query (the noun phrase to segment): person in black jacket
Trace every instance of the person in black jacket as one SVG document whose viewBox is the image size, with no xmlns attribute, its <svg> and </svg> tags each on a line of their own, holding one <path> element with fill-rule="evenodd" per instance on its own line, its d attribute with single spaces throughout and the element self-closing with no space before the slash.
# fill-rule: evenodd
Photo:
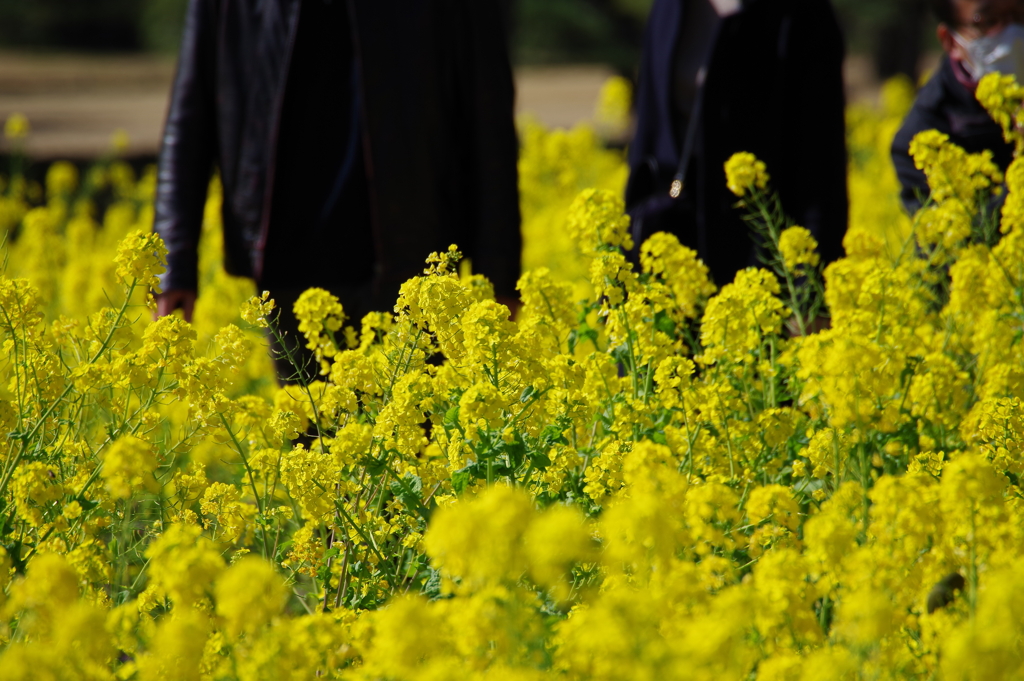
<svg viewBox="0 0 1024 681">
<path fill-rule="evenodd" d="M 254 278 L 260 290 L 269 290 L 282 310 L 282 328 L 297 337 L 291 304 L 306 287 L 319 286 L 339 295 L 348 317 L 357 324 L 363 312 L 393 307 L 400 283 L 423 271 L 425 256 L 457 243 L 475 269 L 490 278 L 499 297 L 513 300 L 520 267 L 520 243 L 512 79 L 498 3 L 467 0 L 191 0 L 160 155 L 154 228 L 166 241 L 168 268 L 162 279 L 157 314 L 165 315 L 180 307 L 188 319 L 198 291 L 197 246 L 211 169 L 216 166 L 223 186 L 224 263 L 229 273 Z M 278 375 L 285 380 L 293 371 L 279 361 Z"/>
<path fill-rule="evenodd" d="M 730 282 L 737 270 L 757 264 L 754 242 L 736 204 L 736 197 L 727 190 L 723 165 L 734 152 L 748 151 L 763 159 L 788 215 L 815 235 L 823 262 L 840 257 L 848 218 L 843 78 L 844 43 L 832 8 L 826 0 L 655 0 L 648 24 L 639 81 L 636 136 L 629 150 L 631 173 L 626 195 L 636 243 L 656 231 L 670 231 L 699 253 L 719 285 Z M 676 173 L 686 175 L 677 198 L 669 195 Z"/>
<path fill-rule="evenodd" d="M 901 200 L 908 213 L 914 214 L 929 196 L 929 190 L 924 173 L 915 167 L 909 151 L 911 141 L 918 132 L 935 129 L 950 136 L 950 140 L 970 153 L 992 150 L 994 161 L 1004 172 L 1012 159 L 1013 147 L 1005 141 L 1000 127 L 975 98 L 977 83 L 982 74 L 972 66 L 968 49 L 971 42 L 983 36 L 996 36 L 1013 22 L 1019 3 L 1005 0 L 934 0 L 933 9 L 940 22 L 937 33 L 945 53 L 936 72 L 919 92 L 911 109 L 894 139 L 891 151 L 893 160 L 901 186 Z"/>
</svg>

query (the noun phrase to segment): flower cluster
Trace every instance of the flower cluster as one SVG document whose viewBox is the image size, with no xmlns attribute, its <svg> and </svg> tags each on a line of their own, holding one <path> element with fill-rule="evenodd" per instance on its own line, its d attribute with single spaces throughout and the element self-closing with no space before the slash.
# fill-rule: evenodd
<svg viewBox="0 0 1024 681">
<path fill-rule="evenodd" d="M 991 116 L 1002 128 L 1006 142 L 1014 144 L 1016 157 L 1024 151 L 1024 137 L 1021 133 L 1021 126 L 1024 122 L 1022 107 L 1024 103 L 1024 87 L 1017 83 L 1014 76 L 996 72 L 983 77 L 979 83 L 976 92 L 976 98 L 987 109 Z"/>
<path fill-rule="evenodd" d="M 730 163 L 746 216 L 762 238 L 766 268 L 748 268 L 717 290 L 696 253 L 661 233 L 641 245 L 639 269 L 624 258 L 632 237 L 621 202 L 605 186 L 568 201 L 545 188 L 580 249 L 575 261 L 592 288 L 584 292 L 550 268 L 533 268 L 518 281 L 523 306 L 514 320 L 479 277 L 461 274 L 457 247 L 429 256 L 423 273 L 404 284 L 394 310 L 347 321 L 336 298 L 315 289 L 301 297 L 295 310 L 323 371 L 280 389 L 271 380 L 260 327 L 273 325 L 273 301 L 218 273 L 216 184 L 201 245 L 204 291 L 192 326 L 174 315 L 153 322 L 140 306 L 163 254 L 158 238 L 136 231 L 151 218 L 151 186 L 101 167 L 112 202 L 99 225 L 80 186 L 56 173 L 47 190 L 60 194 L 20 216 L 9 276 L 0 282 L 0 678 L 163 679 L 625 679 L 1014 678 L 1024 670 L 1024 560 L 1024 361 L 1019 350 L 1024 301 L 1024 165 L 1011 165 L 996 237 L 975 225 L 942 242 L 920 224 L 943 211 L 982 210 L 999 176 L 936 136 L 920 138 L 914 149 L 935 184 L 916 228 L 883 212 L 895 203 L 857 208 L 906 92 L 888 85 L 882 111 L 853 114 L 855 204 L 845 257 L 822 268 L 812 235 L 787 221 L 762 163 L 747 154 Z M 532 181 L 560 165 L 532 147 Z M 540 189 L 523 197 L 536 221 L 543 212 Z M 826 330 L 807 323 L 829 315 Z"/>
<path fill-rule="evenodd" d="M 747 152 L 740 152 L 733 155 L 725 164 L 726 182 L 728 189 L 737 196 L 742 197 L 753 189 L 765 189 L 769 180 L 766 165 L 752 154 Z"/>
</svg>

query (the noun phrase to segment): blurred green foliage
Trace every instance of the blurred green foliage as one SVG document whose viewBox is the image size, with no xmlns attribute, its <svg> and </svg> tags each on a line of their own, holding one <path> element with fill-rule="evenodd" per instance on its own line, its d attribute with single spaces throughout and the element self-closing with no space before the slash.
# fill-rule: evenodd
<svg viewBox="0 0 1024 681">
<path fill-rule="evenodd" d="M 515 0 L 512 15 L 512 53 L 516 63 L 578 63 L 595 62 L 608 64 L 625 73 L 632 72 L 638 59 L 645 21 L 652 0 Z"/>
<path fill-rule="evenodd" d="M 846 35 L 848 52 L 867 54 L 873 56 L 879 77 L 885 78 L 902 73 L 916 80 L 918 76 L 918 62 L 922 52 L 940 49 L 934 36 L 935 18 L 928 9 L 929 0 L 832 0 Z"/>
<path fill-rule="evenodd" d="M 653 0 L 514 0 L 514 55 L 520 63 L 555 62 L 602 62 L 611 64 L 624 73 L 632 73 L 638 58 L 645 20 Z M 928 0 L 832 0 L 846 37 L 848 52 L 872 55 L 882 78 L 903 72 L 916 79 L 918 59 L 922 50 L 938 49 L 933 34 L 935 21 L 927 9 Z"/>
<path fill-rule="evenodd" d="M 177 49 L 188 0 L 0 0 L 0 46 L 17 48 L 104 51 L 126 51 L 149 50 L 169 53 Z"/>
<path fill-rule="evenodd" d="M 139 39 L 138 29 L 142 2 L 138 0 L 0 0 L 0 44 L 13 47 L 45 48 L 133 50 L 143 47 Z"/>
<path fill-rule="evenodd" d="M 150 50 L 166 53 L 171 53 L 177 51 L 181 37 L 181 33 L 185 18 L 188 0 L 143 0 L 140 18 L 140 31 L 143 44 Z"/>
<path fill-rule="evenodd" d="M 12 47 L 102 50 L 147 50 L 170 53 L 177 48 L 188 0 L 0 0 L 0 46 Z M 646 17 L 654 0 L 502 0 L 509 18 L 513 59 L 520 64 L 557 63 L 607 63 L 626 75 L 635 73 Z M 928 0 L 832 0 L 844 26 L 849 51 L 873 54 L 883 77 L 899 71 L 913 75 L 919 51 L 936 47 L 929 36 L 934 23 L 925 8 Z"/>
</svg>

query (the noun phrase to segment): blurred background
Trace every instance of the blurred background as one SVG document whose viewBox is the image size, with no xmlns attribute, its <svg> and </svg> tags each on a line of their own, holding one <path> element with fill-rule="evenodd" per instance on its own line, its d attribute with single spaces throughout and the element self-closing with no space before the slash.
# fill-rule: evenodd
<svg viewBox="0 0 1024 681">
<path fill-rule="evenodd" d="M 36 162 L 56 158 L 93 159 L 110 151 L 114 130 L 127 132 L 128 145 L 124 155 L 141 164 L 153 158 L 157 150 L 187 0 L 0 0 L 0 122 L 16 111 L 27 115 L 32 131 L 24 149 Z M 499 0 L 504 3 L 517 81 L 518 109 L 550 127 L 567 127 L 591 118 L 601 86 L 611 74 L 635 75 L 646 16 L 652 0 Z M 832 0 L 846 32 L 848 58 L 846 78 L 849 101 L 875 98 L 882 80 L 902 73 L 916 81 L 936 63 L 938 46 L 934 38 L 934 19 L 928 14 L 926 0 Z"/>
</svg>

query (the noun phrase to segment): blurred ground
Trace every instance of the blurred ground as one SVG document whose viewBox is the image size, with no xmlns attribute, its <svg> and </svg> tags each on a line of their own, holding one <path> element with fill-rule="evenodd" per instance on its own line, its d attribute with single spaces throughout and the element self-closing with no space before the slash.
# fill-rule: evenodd
<svg viewBox="0 0 1024 681">
<path fill-rule="evenodd" d="M 85 159 L 97 157 L 110 150 L 113 130 L 124 129 L 131 139 L 128 156 L 152 156 L 157 150 L 174 69 L 173 60 L 148 56 L 44 55 L 0 52 L 0 122 L 16 111 L 27 115 L 33 130 L 26 146 L 30 156 L 39 159 L 68 158 Z M 530 113 L 549 127 L 567 127 L 590 118 L 602 83 L 613 73 L 609 68 L 598 66 L 525 67 L 517 71 L 517 113 Z M 846 66 L 847 96 L 850 101 L 875 98 L 879 84 L 873 79 L 871 64 L 864 58 L 850 57 Z"/>
<path fill-rule="evenodd" d="M 39 55 L 0 53 L 0 121 L 16 111 L 29 117 L 31 133 L 26 145 L 29 155 L 36 158 L 91 158 L 109 151 L 113 130 L 120 128 L 128 132 L 131 142 L 128 155 L 148 155 L 155 152 L 162 127 L 174 64 L 171 60 L 142 56 L 122 57 L 63 55 Z"/>
</svg>

